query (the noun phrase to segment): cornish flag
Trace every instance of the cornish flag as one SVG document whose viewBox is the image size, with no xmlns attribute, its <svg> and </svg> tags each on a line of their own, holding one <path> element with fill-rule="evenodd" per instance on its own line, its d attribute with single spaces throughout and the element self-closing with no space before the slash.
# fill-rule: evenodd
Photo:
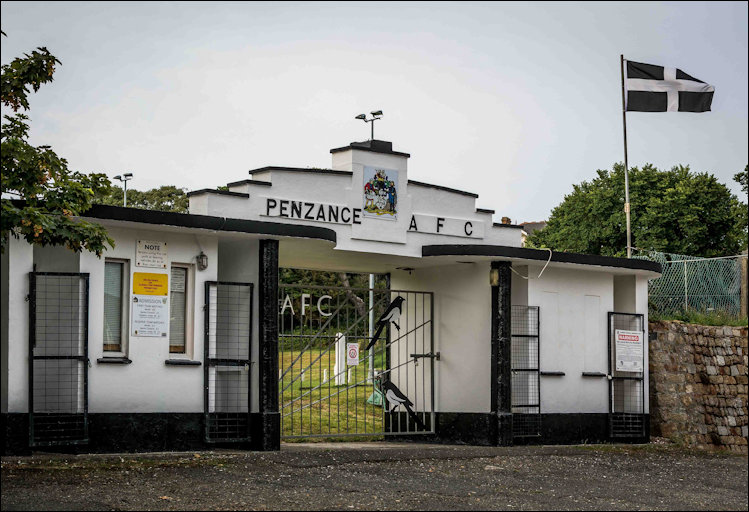
<svg viewBox="0 0 749 512">
<path fill-rule="evenodd" d="M 625 60 L 625 91 L 626 111 L 657 112 L 705 112 L 711 110 L 711 104 L 714 92 L 714 87 L 685 73 L 679 69 L 641 63 Z"/>
</svg>

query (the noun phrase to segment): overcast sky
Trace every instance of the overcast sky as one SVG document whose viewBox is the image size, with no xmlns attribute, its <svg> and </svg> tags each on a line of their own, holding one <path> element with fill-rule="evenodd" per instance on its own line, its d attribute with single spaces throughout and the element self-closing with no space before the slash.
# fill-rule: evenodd
<svg viewBox="0 0 749 512">
<path fill-rule="evenodd" d="M 60 3 L 2 2 L 2 64 L 43 45 L 62 61 L 52 84 L 45 85 L 31 100 L 32 143 L 51 145 L 76 171 L 135 174 L 131 186 L 142 190 L 170 183 L 188 189 L 211 188 L 248 177 L 247 170 L 268 165 L 330 168 L 329 149 L 369 138 L 369 127 L 353 116 L 381 108 L 385 117 L 375 125 L 376 138 L 392 141 L 395 150 L 409 152 L 409 178 L 479 193 L 478 205 L 519 222 L 545 219 L 576 183 L 593 178 L 595 171 L 623 160 L 619 54 L 636 61 L 676 67 L 716 87 L 711 113 L 632 113 L 628 114 L 629 165 L 652 163 L 664 169 L 680 163 L 714 174 L 737 194 L 741 191 L 731 177 L 748 163 L 747 2 L 632 3 L 272 3 Z"/>
</svg>

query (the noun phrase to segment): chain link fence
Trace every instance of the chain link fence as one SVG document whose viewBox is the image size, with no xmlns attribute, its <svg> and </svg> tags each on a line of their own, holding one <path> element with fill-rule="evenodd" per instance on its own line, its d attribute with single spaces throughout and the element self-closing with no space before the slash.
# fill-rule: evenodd
<svg viewBox="0 0 749 512">
<path fill-rule="evenodd" d="M 705 258 L 653 251 L 638 250 L 639 254 L 634 258 L 647 259 L 660 263 L 662 267 L 662 277 L 649 281 L 649 311 L 656 314 L 669 315 L 685 312 L 691 310 L 706 313 L 718 311 L 734 316 L 746 316 L 747 254 L 715 258 Z"/>
</svg>

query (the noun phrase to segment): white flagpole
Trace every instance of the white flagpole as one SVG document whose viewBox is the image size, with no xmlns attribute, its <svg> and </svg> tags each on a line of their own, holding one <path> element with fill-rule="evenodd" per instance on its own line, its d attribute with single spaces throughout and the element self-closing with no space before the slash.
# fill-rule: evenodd
<svg viewBox="0 0 749 512">
<path fill-rule="evenodd" d="M 628 171 L 627 144 L 626 117 L 625 87 L 624 86 L 624 64 L 623 53 L 620 56 L 622 91 L 622 104 L 623 124 L 624 146 L 625 183 L 625 202 L 624 209 L 626 217 L 627 241 L 627 258 L 631 258 L 631 236 L 630 213 L 629 188 Z"/>
</svg>

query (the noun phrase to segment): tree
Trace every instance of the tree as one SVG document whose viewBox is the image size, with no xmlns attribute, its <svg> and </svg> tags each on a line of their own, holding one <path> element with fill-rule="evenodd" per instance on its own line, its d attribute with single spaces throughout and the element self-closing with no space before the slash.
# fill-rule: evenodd
<svg viewBox="0 0 749 512">
<path fill-rule="evenodd" d="M 172 185 L 164 186 L 145 191 L 141 191 L 133 189 L 128 189 L 128 207 L 145 209 L 157 211 L 162 211 L 184 213 L 188 213 L 188 199 L 186 193 L 186 189 L 178 188 Z M 113 185 L 109 195 L 100 199 L 98 204 L 103 204 L 115 206 L 123 206 L 124 192 L 122 188 Z"/>
<path fill-rule="evenodd" d="M 747 207 L 711 174 L 690 172 L 689 167 L 677 166 L 668 171 L 661 171 L 649 164 L 640 169 L 634 168 L 629 170 L 632 232 L 632 243 L 636 248 L 707 257 L 735 254 L 746 240 L 746 217 L 740 214 Z M 562 203 L 554 209 L 546 227 L 527 238 L 530 246 L 546 247 L 554 250 L 613 256 L 626 256 L 626 223 L 624 210 L 624 167 L 617 163 L 612 170 L 598 170 L 596 179 L 573 186 L 573 192 L 565 197 Z"/>
<path fill-rule="evenodd" d="M 747 209 L 747 204 L 741 203 L 739 213 L 744 232 L 743 240 L 740 249 L 745 251 L 749 245 L 749 212 Z M 734 175 L 734 180 L 740 184 L 745 196 L 749 191 L 749 165 L 747 165 L 742 173 L 740 172 Z"/>
<path fill-rule="evenodd" d="M 104 174 L 85 174 L 69 170 L 67 160 L 58 156 L 48 145 L 34 146 L 28 143 L 29 132 L 28 117 L 18 110 L 28 111 L 30 88 L 36 93 L 43 84 L 51 82 L 56 65 L 61 63 L 45 48 L 41 47 L 2 67 L 1 94 L 3 106 L 11 108 L 15 114 L 3 116 L 1 142 L 1 170 L 2 214 L 0 222 L 1 243 L 3 253 L 10 236 L 17 238 L 23 237 L 29 243 L 41 245 L 63 245 L 74 251 L 88 250 L 100 256 L 107 246 L 114 247 L 114 242 L 107 234 L 103 226 L 76 218 L 87 211 L 96 199 L 109 193 L 110 183 Z M 5 199 L 14 196 L 19 200 Z"/>
<path fill-rule="evenodd" d="M 744 193 L 748 193 L 749 189 L 749 165 L 747 165 L 742 173 L 740 172 L 734 175 L 734 180 L 740 184 Z"/>
</svg>

